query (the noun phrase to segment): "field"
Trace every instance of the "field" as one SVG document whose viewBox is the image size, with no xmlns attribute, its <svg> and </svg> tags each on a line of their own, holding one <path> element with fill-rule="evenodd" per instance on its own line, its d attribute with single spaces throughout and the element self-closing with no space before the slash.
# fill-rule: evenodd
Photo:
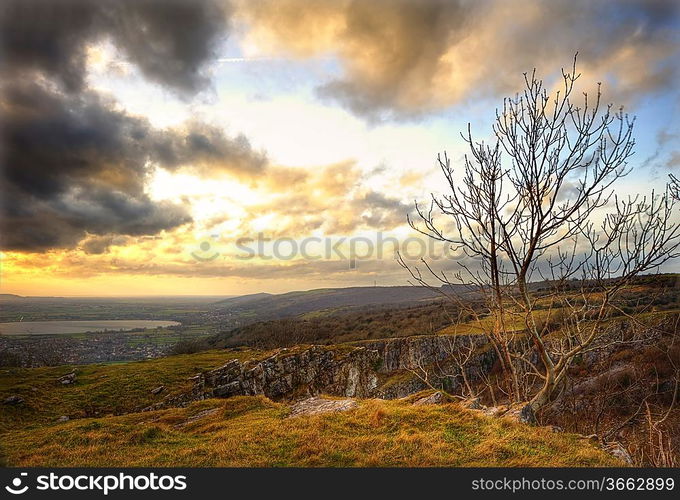
<svg viewBox="0 0 680 500">
<path fill-rule="evenodd" d="M 225 298 L 218 296 L 195 297 L 70 298 L 50 297 L 23 297 L 0 294 L 0 319 L 5 320 L 0 325 L 0 366 L 35 366 L 77 363 L 115 362 L 150 358 L 165 355 L 179 342 L 215 334 L 230 325 L 230 319 L 222 316 L 216 318 L 210 313 L 212 304 Z"/>
<path fill-rule="evenodd" d="M 26 402 L 20 406 L 2 405 L 0 415 L 0 431 L 27 428 L 48 424 L 65 415 L 75 418 L 83 418 L 130 412 L 156 402 L 170 391 L 180 391 L 188 387 L 187 379 L 202 370 L 221 365 L 232 359 L 254 358 L 261 354 L 253 351 L 229 351 L 221 350 L 190 355 L 170 356 L 146 361 L 112 364 L 93 364 L 81 366 L 70 365 L 38 368 L 13 368 L 0 370 L 0 400 L 16 394 Z M 77 383 L 69 386 L 58 384 L 58 378 L 74 371 L 77 375 Z M 162 385 L 169 387 L 161 396 L 152 395 L 151 390 Z"/>
<path fill-rule="evenodd" d="M 86 333 L 90 332 L 121 331 L 140 330 L 160 328 L 179 325 L 179 323 L 174 321 L 146 320 L 107 320 L 71 321 L 40 321 L 20 322 L 0 323 L 0 334 L 5 335 L 52 335 Z"/>
<path fill-rule="evenodd" d="M 214 296 L 179 297 L 70 297 L 24 297 L 4 294 L 0 294 L 0 322 L 67 320 L 157 320 L 186 321 L 209 310 L 211 304 L 224 299 L 224 297 Z"/>
</svg>

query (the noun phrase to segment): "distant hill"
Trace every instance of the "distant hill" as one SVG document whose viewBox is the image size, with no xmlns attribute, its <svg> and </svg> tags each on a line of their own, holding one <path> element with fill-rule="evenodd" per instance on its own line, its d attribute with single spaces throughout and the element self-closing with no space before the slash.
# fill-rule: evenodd
<svg viewBox="0 0 680 500">
<path fill-rule="evenodd" d="M 442 297 L 439 293 L 422 287 L 408 286 L 360 287 L 314 289 L 306 291 L 297 291 L 274 295 L 263 293 L 244 296 L 223 300 L 213 304 L 213 309 L 225 312 L 228 311 L 243 317 L 251 317 L 256 316 L 260 319 L 270 319 L 301 315 L 306 313 L 338 310 L 370 306 L 406 306 L 433 300 Z"/>
<path fill-rule="evenodd" d="M 219 301 L 214 304 L 219 307 L 226 306 L 226 307 L 239 306 L 256 301 L 261 299 L 265 299 L 274 296 L 271 294 L 262 292 L 258 293 L 227 298 Z"/>
<path fill-rule="evenodd" d="M 18 300 L 26 298 L 24 297 L 19 295 L 11 294 L 0 294 L 0 300 Z"/>
</svg>

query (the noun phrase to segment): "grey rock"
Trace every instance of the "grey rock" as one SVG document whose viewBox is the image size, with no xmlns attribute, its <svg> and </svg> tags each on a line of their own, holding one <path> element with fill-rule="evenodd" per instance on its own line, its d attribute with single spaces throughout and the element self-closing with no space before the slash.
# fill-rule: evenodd
<svg viewBox="0 0 680 500">
<path fill-rule="evenodd" d="M 347 411 L 357 407 L 357 403 L 356 400 L 350 399 L 327 399 L 319 397 L 313 397 L 295 403 L 291 408 L 291 412 L 288 418 L 298 417 L 304 415 L 311 415 L 335 412 Z"/>
<path fill-rule="evenodd" d="M 412 404 L 418 406 L 423 405 L 435 405 L 443 403 L 445 399 L 444 393 L 437 391 L 425 397 L 418 399 Z"/>
<path fill-rule="evenodd" d="M 517 416 L 518 421 L 522 423 L 533 425 L 537 424 L 537 419 L 534 411 L 532 406 L 526 403 L 520 410 Z"/>
<path fill-rule="evenodd" d="M 455 364 L 450 360 L 451 339 L 446 336 L 432 335 L 358 342 L 337 348 L 317 345 L 279 350 L 266 359 L 244 361 L 234 359 L 217 368 L 190 377 L 192 388 L 183 394 L 167 396 L 164 400 L 142 409 L 146 411 L 169 407 L 183 407 L 194 401 L 215 397 L 230 397 L 238 395 L 263 395 L 274 400 L 317 396 L 321 394 L 351 398 L 372 398 L 395 399 L 408 396 L 426 388 L 423 382 L 416 377 L 408 376 L 409 372 L 421 363 L 427 365 L 436 363 L 450 373 L 455 373 Z M 490 370 L 496 360 L 494 349 L 479 349 L 479 354 L 472 359 L 467 368 L 469 380 L 475 381 Z M 455 394 L 460 391 L 458 377 L 449 377 L 438 382 L 449 393 Z M 480 346 L 487 340 L 481 335 L 459 336 L 460 342 L 471 343 Z"/>
<path fill-rule="evenodd" d="M 280 350 L 268 358 L 243 362 L 233 359 L 220 367 L 200 374 L 192 378 L 193 386 L 189 392 L 176 396 L 168 397 L 163 401 L 144 409 L 149 410 L 172 406 L 183 406 L 192 401 L 213 397 L 229 397 L 239 395 L 264 395 L 271 399 L 284 399 L 296 395 L 316 396 L 322 393 L 338 396 L 353 397 L 371 397 L 377 388 L 378 378 L 373 368 L 379 359 L 379 355 L 375 350 L 359 346 L 341 350 L 316 346 L 312 346 L 301 350 Z"/>
<path fill-rule="evenodd" d="M 165 388 L 166 387 L 161 385 L 151 390 L 150 392 L 155 395 L 160 394 Z"/>
<path fill-rule="evenodd" d="M 603 450 L 618 459 L 629 465 L 634 465 L 634 462 L 631 456 L 621 443 L 617 441 L 605 443 L 601 446 Z"/>
<path fill-rule="evenodd" d="M 58 378 L 58 382 L 62 384 L 63 385 L 67 385 L 75 383 L 77 379 L 76 374 L 75 372 L 70 373 Z"/>
<path fill-rule="evenodd" d="M 494 406 L 490 407 L 484 407 L 480 410 L 484 415 L 492 417 L 498 417 L 505 414 L 508 410 L 507 407 L 499 406 Z"/>
<path fill-rule="evenodd" d="M 482 406 L 479 398 L 471 398 L 465 400 L 461 402 L 461 405 L 466 408 L 474 410 L 482 410 L 484 406 Z"/>
<path fill-rule="evenodd" d="M 520 423 L 531 425 L 535 425 L 537 422 L 533 409 L 529 404 L 519 403 L 504 407 L 500 407 L 499 411 L 493 416 L 501 416 L 510 418 Z"/>
<path fill-rule="evenodd" d="M 17 395 L 11 395 L 3 400 L 3 404 L 10 405 L 17 405 L 22 404 L 24 403 L 24 399 Z"/>
</svg>

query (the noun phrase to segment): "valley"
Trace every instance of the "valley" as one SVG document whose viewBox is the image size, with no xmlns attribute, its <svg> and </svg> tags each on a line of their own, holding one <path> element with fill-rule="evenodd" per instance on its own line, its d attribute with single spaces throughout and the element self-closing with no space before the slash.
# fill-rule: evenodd
<svg viewBox="0 0 680 500">
<path fill-rule="evenodd" d="M 598 347 L 576 360 L 561 394 L 535 418 L 527 419 L 506 396 L 500 361 L 486 334 L 491 325 L 477 294 L 466 291 L 453 302 L 415 288 L 382 289 L 371 305 L 357 299 L 357 290 L 320 290 L 176 304 L 173 311 L 159 299 L 140 305 L 154 321 L 178 321 L 179 325 L 141 330 L 57 335 L 0 335 L 0 400 L 0 428 L 5 438 L 4 460 L 13 465 L 60 465 L 96 464 L 105 459 L 104 442 L 120 447 L 120 463 L 180 465 L 340 465 L 344 464 L 443 465 L 540 465 L 545 453 L 551 456 L 550 465 L 654 464 L 655 444 L 648 441 L 649 432 L 662 432 L 673 461 L 680 431 L 680 414 L 677 408 L 680 359 L 678 332 L 680 308 L 676 274 L 640 277 L 622 293 Z M 563 324 L 558 309 L 537 307 L 534 320 L 546 323 L 546 345 L 558 348 Z M 295 437 L 289 442 L 275 437 L 249 442 L 248 427 L 288 429 Z M 334 426 L 341 428 L 345 446 L 336 456 L 331 448 Z M 33 317 L 50 317 L 57 309 L 54 298 L 45 309 L 32 305 Z M 552 285 L 533 284 L 532 293 L 547 304 Z M 363 443 L 383 441 L 391 452 L 375 455 Z M 228 452 L 215 444 L 221 439 L 243 444 Z M 474 453 L 461 456 L 454 445 L 467 442 Z M 76 315 L 72 302 L 58 306 L 62 315 Z M 56 434 L 67 437 L 68 446 L 50 446 Z M 332 409 L 300 413 L 299 405 Z M 515 343 L 523 344 L 522 326 L 517 322 Z M 64 353 L 64 357 L 40 358 L 37 352 Z M 70 373 L 74 382 L 64 385 L 58 381 Z M 314 435 L 314 451 L 303 443 Z M 475 425 L 488 430 L 470 436 Z M 416 448 L 407 452 L 410 438 Z M 357 432 L 345 432 L 358 424 Z"/>
</svg>

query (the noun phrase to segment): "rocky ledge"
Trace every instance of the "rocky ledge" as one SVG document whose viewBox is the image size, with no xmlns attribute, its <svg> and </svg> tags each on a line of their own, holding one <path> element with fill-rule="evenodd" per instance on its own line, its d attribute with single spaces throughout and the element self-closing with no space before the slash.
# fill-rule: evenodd
<svg viewBox="0 0 680 500">
<path fill-rule="evenodd" d="M 232 360 L 220 367 L 192 377 L 193 385 L 189 392 L 169 397 L 160 402 L 145 409 L 150 410 L 171 406 L 183 406 L 192 401 L 215 397 L 228 397 L 238 395 L 263 395 L 274 400 L 286 398 L 300 398 L 314 396 L 322 393 L 340 396 L 365 398 L 371 396 L 377 386 L 378 380 L 376 369 L 380 359 L 377 351 L 363 347 L 353 347 L 339 348 L 316 346 L 311 346 L 306 348 L 282 349 L 266 359 L 242 362 L 238 360 Z"/>
<path fill-rule="evenodd" d="M 407 338 L 393 339 L 338 346 L 302 346 L 291 349 L 282 349 L 265 359 L 245 361 L 233 360 L 218 368 L 198 374 L 191 378 L 192 388 L 185 393 L 167 396 L 164 400 L 144 409 L 151 410 L 172 406 L 183 406 L 192 401 L 215 397 L 229 397 L 237 395 L 264 395 L 272 400 L 289 399 L 299 399 L 316 396 L 322 393 L 334 396 L 363 398 L 374 397 L 394 399 L 418 392 L 427 386 L 409 372 L 419 366 L 443 362 L 450 357 L 451 339 L 444 336 L 418 336 Z M 493 353 L 487 350 L 480 352 L 468 369 L 473 379 L 476 371 L 486 371 L 494 361 Z M 482 343 L 484 338 L 480 336 L 470 336 L 471 341 Z"/>
</svg>

